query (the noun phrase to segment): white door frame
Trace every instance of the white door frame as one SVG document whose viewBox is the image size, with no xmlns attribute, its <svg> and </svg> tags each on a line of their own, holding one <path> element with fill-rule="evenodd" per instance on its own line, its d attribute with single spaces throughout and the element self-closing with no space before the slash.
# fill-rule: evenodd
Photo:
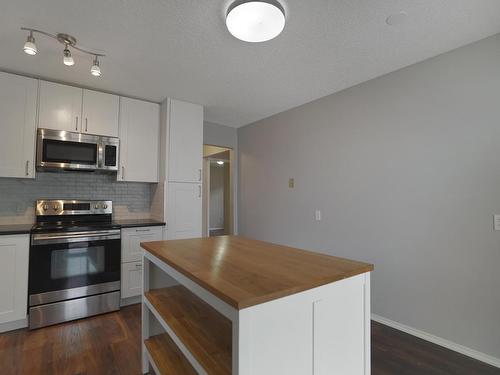
<svg viewBox="0 0 500 375">
<path fill-rule="evenodd" d="M 229 190 L 229 203 L 228 218 L 225 217 L 225 222 L 227 219 L 228 225 L 228 234 L 235 234 L 235 223 L 234 203 L 235 192 L 234 179 L 235 157 L 234 150 L 229 147 L 204 144 L 204 147 L 213 148 L 213 151 L 207 154 L 204 153 L 203 162 L 203 193 L 202 216 L 203 214 L 202 223 L 202 233 L 203 237 L 209 237 L 209 219 L 210 209 L 209 205 L 210 191 L 210 160 L 224 160 L 226 159 L 214 158 L 211 156 L 221 152 L 229 151 L 229 166 L 228 170 L 229 176 L 229 182 L 228 186 Z"/>
</svg>

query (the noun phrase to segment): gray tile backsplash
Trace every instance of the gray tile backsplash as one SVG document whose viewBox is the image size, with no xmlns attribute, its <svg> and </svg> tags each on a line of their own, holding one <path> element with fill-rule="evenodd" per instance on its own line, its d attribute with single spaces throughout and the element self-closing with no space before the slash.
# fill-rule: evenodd
<svg viewBox="0 0 500 375">
<path fill-rule="evenodd" d="M 119 219 L 128 218 L 150 218 L 151 211 L 152 190 L 157 184 L 122 182 L 116 182 L 116 175 L 112 175 L 78 172 L 54 173 L 45 172 L 36 174 L 36 179 L 24 179 L 0 178 L 0 224 L 23 223 L 29 223 L 34 221 L 34 204 L 37 199 L 80 199 L 113 200 L 114 216 Z"/>
</svg>

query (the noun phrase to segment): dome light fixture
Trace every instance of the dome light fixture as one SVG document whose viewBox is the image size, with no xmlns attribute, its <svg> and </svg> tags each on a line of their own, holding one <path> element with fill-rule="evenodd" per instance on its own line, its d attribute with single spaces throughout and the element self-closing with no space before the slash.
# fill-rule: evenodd
<svg viewBox="0 0 500 375">
<path fill-rule="evenodd" d="M 29 55 L 36 55 L 38 51 L 35 43 L 35 39 L 33 36 L 33 32 L 30 31 L 30 32 L 24 45 L 24 52 Z"/>
<path fill-rule="evenodd" d="M 73 66 L 75 63 L 70 49 L 76 50 L 85 54 L 94 56 L 90 71 L 93 76 L 101 77 L 101 70 L 99 64 L 99 58 L 105 56 L 104 54 L 92 51 L 82 48 L 78 45 L 78 47 L 76 38 L 68 34 L 63 33 L 53 34 L 47 33 L 47 32 L 31 28 L 21 27 L 21 30 L 28 31 L 29 33 L 25 44 L 24 45 L 24 52 L 29 55 L 34 55 L 38 53 L 33 34 L 38 33 L 56 40 L 60 43 L 64 45 L 63 56 L 63 63 L 67 66 Z"/>
<path fill-rule="evenodd" d="M 220 160 L 218 160 L 217 163 L 219 165 L 224 165 L 224 161 Z"/>
<path fill-rule="evenodd" d="M 95 56 L 91 70 L 90 70 L 92 75 L 98 77 L 101 75 L 101 72 L 99 64 L 98 56 Z"/>
<path fill-rule="evenodd" d="M 276 37 L 283 31 L 286 21 L 284 8 L 278 1 L 270 0 L 240 0 L 233 3 L 229 8 L 226 17 L 226 25 L 230 33 L 235 37 L 243 41 L 256 43 L 270 40 Z"/>
<path fill-rule="evenodd" d="M 73 66 L 75 63 L 70 51 L 69 50 L 66 46 L 63 52 L 63 61 L 64 65 L 69 66 Z"/>
</svg>

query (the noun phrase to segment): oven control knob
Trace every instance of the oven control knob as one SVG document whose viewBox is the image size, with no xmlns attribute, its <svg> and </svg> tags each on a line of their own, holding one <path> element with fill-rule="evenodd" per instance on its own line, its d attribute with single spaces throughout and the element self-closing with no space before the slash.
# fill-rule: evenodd
<svg viewBox="0 0 500 375">
<path fill-rule="evenodd" d="M 55 204 L 53 207 L 53 210 L 56 211 L 59 209 L 59 205 Z"/>
<path fill-rule="evenodd" d="M 104 204 L 103 207 L 105 209 L 107 209 L 108 208 L 107 204 Z"/>
<path fill-rule="evenodd" d="M 42 207 L 44 211 L 47 211 L 49 207 L 48 206 L 47 204 L 44 204 Z"/>
<path fill-rule="evenodd" d="M 94 206 L 95 209 L 99 209 L 99 205 L 97 204 L 95 205 Z"/>
</svg>

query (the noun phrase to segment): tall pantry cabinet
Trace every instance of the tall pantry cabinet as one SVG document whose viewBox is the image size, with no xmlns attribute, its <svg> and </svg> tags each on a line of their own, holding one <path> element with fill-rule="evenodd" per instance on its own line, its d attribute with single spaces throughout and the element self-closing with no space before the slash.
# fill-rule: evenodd
<svg viewBox="0 0 500 375">
<path fill-rule="evenodd" d="M 168 98 L 162 105 L 162 148 L 166 154 L 161 158 L 164 162 L 161 169 L 164 183 L 163 189 L 164 197 L 164 217 L 167 224 L 165 239 L 178 239 L 202 237 L 202 172 L 203 150 L 203 106 Z"/>
</svg>

